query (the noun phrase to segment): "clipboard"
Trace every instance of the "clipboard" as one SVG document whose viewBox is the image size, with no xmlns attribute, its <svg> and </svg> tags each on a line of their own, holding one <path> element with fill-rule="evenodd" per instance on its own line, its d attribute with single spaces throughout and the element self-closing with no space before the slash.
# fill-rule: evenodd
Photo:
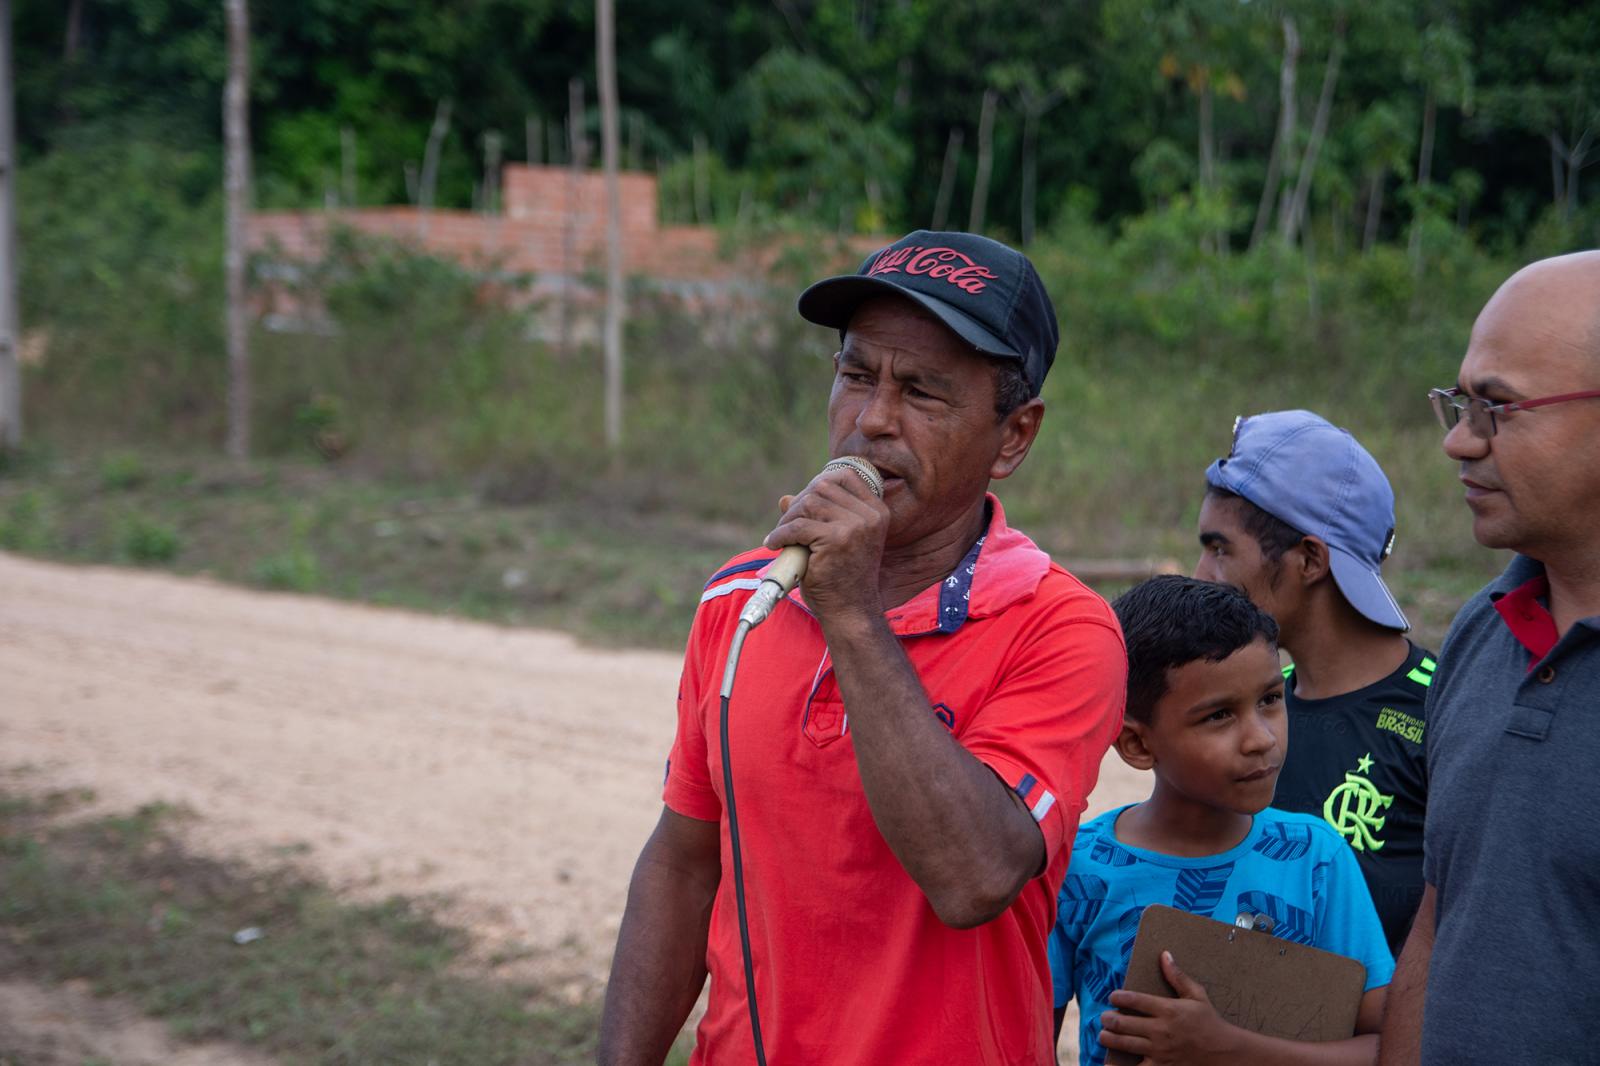
<svg viewBox="0 0 1600 1066">
<path fill-rule="evenodd" d="M 1262 1034 L 1304 1041 L 1328 1041 L 1352 1037 L 1366 980 L 1365 966 L 1356 960 L 1286 940 L 1255 929 L 1233 925 L 1157 904 L 1146 907 L 1140 920 L 1123 989 L 1170 997 L 1175 994 L 1160 971 L 1160 953 L 1169 950 L 1181 969 L 1204 986 L 1219 1014 L 1228 1022 Z M 1113 1050 L 1108 1053 L 1107 1066 L 1136 1066 L 1137 1057 Z"/>
</svg>

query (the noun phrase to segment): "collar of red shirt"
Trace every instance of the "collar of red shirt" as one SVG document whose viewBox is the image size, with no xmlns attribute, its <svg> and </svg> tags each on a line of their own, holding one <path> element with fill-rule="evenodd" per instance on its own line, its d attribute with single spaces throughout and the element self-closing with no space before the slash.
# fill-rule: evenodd
<svg viewBox="0 0 1600 1066">
<path fill-rule="evenodd" d="M 1003 508 L 997 496 L 986 494 L 990 517 L 986 530 L 951 574 L 885 613 L 892 631 L 899 636 L 923 635 L 936 632 L 953 633 L 969 619 L 995 615 L 1033 594 L 1051 566 L 1049 556 L 1022 533 L 1007 526 Z M 798 587 L 790 593 L 790 599 L 804 609 L 803 595 Z"/>
<path fill-rule="evenodd" d="M 1490 598 L 1510 632 L 1529 653 L 1529 671 L 1555 647 L 1559 638 L 1556 623 L 1543 600 L 1548 597 L 1549 583 L 1542 565 L 1533 560 L 1519 556 L 1491 590 Z"/>
</svg>

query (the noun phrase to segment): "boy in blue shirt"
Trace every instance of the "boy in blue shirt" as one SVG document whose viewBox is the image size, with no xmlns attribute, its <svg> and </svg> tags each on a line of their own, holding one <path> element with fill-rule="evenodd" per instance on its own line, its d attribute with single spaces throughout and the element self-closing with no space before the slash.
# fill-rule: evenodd
<svg viewBox="0 0 1600 1066">
<path fill-rule="evenodd" d="M 1393 960 L 1358 864 L 1340 836 L 1320 818 L 1269 809 L 1286 750 L 1284 679 L 1279 669 L 1275 622 L 1232 587 L 1172 576 L 1152 579 L 1123 595 L 1113 605 L 1125 633 L 1130 668 L 1125 724 L 1115 746 L 1129 766 L 1155 771 L 1150 799 L 1106 814 L 1079 828 L 1049 944 L 1058 1038 L 1066 1005 L 1075 996 L 1081 1010 L 1080 1063 L 1104 1064 L 1108 1047 L 1127 1052 L 1149 1064 L 1372 1064 Z M 1229 1024 L 1213 1009 L 1202 986 L 1165 953 L 1161 966 L 1178 999 L 1120 991 L 1143 908 L 1155 902 L 1230 923 L 1242 912 L 1269 915 L 1276 936 L 1358 959 L 1367 969 L 1367 981 L 1353 1039 L 1322 1043 L 1298 1042 L 1263 1036 Z"/>
</svg>

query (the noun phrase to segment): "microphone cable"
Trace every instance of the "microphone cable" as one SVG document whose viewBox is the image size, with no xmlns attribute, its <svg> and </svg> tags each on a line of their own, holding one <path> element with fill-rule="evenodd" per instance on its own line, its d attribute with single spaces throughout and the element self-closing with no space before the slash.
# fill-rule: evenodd
<svg viewBox="0 0 1600 1066">
<path fill-rule="evenodd" d="M 767 1066 L 758 1010 L 744 880 L 742 847 L 736 808 L 729 736 L 729 712 L 735 677 L 744 642 L 752 628 L 761 624 L 804 575 L 809 557 L 809 549 L 790 545 L 779 554 L 742 612 L 728 651 L 720 694 L 720 746 L 723 770 L 724 800 L 728 818 L 737 914 L 740 936 L 749 1016 L 758 1066 Z M 873 495 L 881 499 L 884 487 L 881 474 L 868 460 L 855 456 L 843 456 L 830 461 L 823 469 L 850 469 L 864 481 Z"/>
<path fill-rule="evenodd" d="M 742 848 L 736 809 L 729 737 L 729 711 L 735 676 L 744 641 L 751 629 L 751 621 L 742 618 L 730 643 L 720 695 L 720 746 L 723 770 L 724 799 L 728 817 L 736 901 L 748 1006 L 756 1057 L 759 1066 L 766 1066 L 757 1001 L 743 872 Z"/>
</svg>

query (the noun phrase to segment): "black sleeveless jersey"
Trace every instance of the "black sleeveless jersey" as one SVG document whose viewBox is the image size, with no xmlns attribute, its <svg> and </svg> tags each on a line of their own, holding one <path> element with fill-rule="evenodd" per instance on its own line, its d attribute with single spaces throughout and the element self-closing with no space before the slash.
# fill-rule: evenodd
<svg viewBox="0 0 1600 1066">
<path fill-rule="evenodd" d="M 1322 817 L 1343 837 L 1358 859 L 1392 951 L 1399 955 L 1423 891 L 1422 863 L 1426 784 L 1423 702 L 1437 665 L 1431 653 L 1413 644 L 1405 662 L 1391 675 L 1365 688 L 1327 699 L 1309 700 L 1295 698 L 1293 667 L 1285 669 L 1289 746 L 1277 785 L 1273 807 Z"/>
</svg>

